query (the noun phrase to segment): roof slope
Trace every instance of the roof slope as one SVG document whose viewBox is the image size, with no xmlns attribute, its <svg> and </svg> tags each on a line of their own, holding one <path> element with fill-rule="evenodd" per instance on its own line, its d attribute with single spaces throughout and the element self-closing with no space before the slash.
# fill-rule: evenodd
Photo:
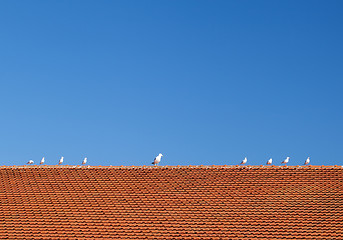
<svg viewBox="0 0 343 240">
<path fill-rule="evenodd" d="M 325 239 L 343 238 L 343 167 L 240 167 L 236 166 L 160 167 L 112 167 L 30 166 L 28 167 L 0 167 L 0 239 L 90 239 L 94 238 L 133 239 L 141 238 L 168 239 Z"/>
</svg>

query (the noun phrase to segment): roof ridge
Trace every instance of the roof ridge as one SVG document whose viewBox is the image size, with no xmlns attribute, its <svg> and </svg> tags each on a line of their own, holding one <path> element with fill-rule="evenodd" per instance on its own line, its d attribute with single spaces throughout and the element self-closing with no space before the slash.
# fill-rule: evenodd
<svg viewBox="0 0 343 240">
<path fill-rule="evenodd" d="M 167 168 L 237 168 L 252 169 L 250 168 L 257 169 L 273 169 L 277 168 L 282 169 L 299 169 L 297 168 L 306 169 L 321 169 L 326 168 L 333 169 L 331 168 L 339 169 L 343 169 L 343 166 L 335 165 L 312 165 L 304 166 L 300 165 L 292 166 L 279 166 L 271 165 L 273 166 L 259 165 L 247 165 L 243 166 L 239 165 L 192 165 L 160 166 L 144 166 L 146 165 L 140 166 L 104 166 L 98 165 L 100 166 L 92 166 L 70 165 L 16 165 L 11 166 L 0 166 L 0 169 L 7 168 L 52 168 L 56 169 L 65 168 L 78 168 L 82 169 L 97 168 L 109 168 L 124 169 L 139 168 L 137 169 L 146 168 L 156 169 Z"/>
</svg>

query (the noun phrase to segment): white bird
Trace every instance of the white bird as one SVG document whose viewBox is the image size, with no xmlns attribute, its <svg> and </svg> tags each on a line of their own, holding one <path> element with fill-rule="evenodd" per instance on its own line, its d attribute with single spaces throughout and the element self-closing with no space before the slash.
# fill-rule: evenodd
<svg viewBox="0 0 343 240">
<path fill-rule="evenodd" d="M 160 153 L 154 160 L 152 163 L 153 164 L 156 166 L 161 160 L 161 157 L 164 156 Z"/>
<path fill-rule="evenodd" d="M 272 158 L 271 158 L 267 161 L 267 165 L 271 165 L 272 163 Z"/>
<path fill-rule="evenodd" d="M 33 164 L 35 162 L 32 160 L 30 160 L 26 163 L 29 164 Z"/>
<path fill-rule="evenodd" d="M 310 157 L 308 157 L 305 162 L 304 165 L 308 165 L 310 162 Z"/>
<path fill-rule="evenodd" d="M 40 164 L 44 164 L 45 160 L 45 158 L 43 157 L 40 162 Z"/>
<path fill-rule="evenodd" d="M 87 160 L 87 158 L 84 158 L 84 160 L 82 162 L 83 165 L 86 164 Z"/>
<path fill-rule="evenodd" d="M 60 161 L 59 159 L 59 164 L 62 164 L 64 159 L 64 157 L 61 157 Z"/>
<path fill-rule="evenodd" d="M 290 157 L 287 157 L 286 159 L 281 162 L 286 165 L 289 161 Z"/>
<path fill-rule="evenodd" d="M 245 156 L 244 160 L 242 160 L 241 164 L 243 164 L 247 163 L 247 158 Z"/>
</svg>

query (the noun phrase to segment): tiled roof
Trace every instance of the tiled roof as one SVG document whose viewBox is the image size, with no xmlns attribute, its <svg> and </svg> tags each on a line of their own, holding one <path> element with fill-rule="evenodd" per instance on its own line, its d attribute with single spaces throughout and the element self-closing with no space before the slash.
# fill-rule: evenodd
<svg viewBox="0 0 343 240">
<path fill-rule="evenodd" d="M 154 239 L 343 239 L 343 167 L 336 166 L 328 167 L 321 166 L 299 167 L 274 167 L 204 166 L 170 167 L 89 167 L 57 166 L 25 166 L 23 167 L 0 167 L 0 239 L 141 239 L 145 238 Z"/>
</svg>

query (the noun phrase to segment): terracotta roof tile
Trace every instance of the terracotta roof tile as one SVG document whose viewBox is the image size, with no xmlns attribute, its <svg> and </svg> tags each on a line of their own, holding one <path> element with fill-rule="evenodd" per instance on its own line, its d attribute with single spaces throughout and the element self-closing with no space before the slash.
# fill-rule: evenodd
<svg viewBox="0 0 343 240">
<path fill-rule="evenodd" d="M 162 239 L 343 239 L 343 168 L 338 166 L 279 167 L 271 166 L 246 167 L 230 166 L 187 166 L 165 167 L 97 167 L 53 166 L 15 166 L 13 167 L 0 167 L 0 239 L 135 239 L 139 238 Z"/>
</svg>

